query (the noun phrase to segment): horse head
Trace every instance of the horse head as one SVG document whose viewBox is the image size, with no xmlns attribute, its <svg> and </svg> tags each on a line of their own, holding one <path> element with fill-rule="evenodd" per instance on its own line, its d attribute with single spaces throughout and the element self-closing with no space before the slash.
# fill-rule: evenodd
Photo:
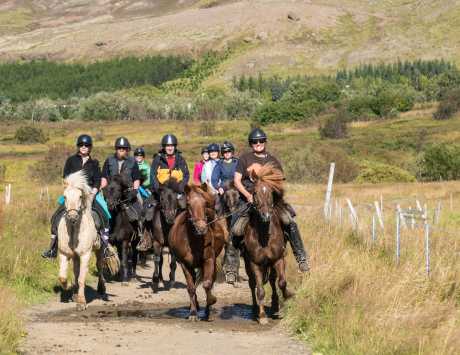
<svg viewBox="0 0 460 355">
<path fill-rule="evenodd" d="M 208 222 L 207 209 L 214 208 L 214 200 L 212 196 L 208 193 L 206 184 L 203 184 L 201 187 L 188 185 L 185 188 L 186 197 L 187 201 L 187 209 L 189 217 L 189 220 L 192 224 L 195 230 L 196 234 L 201 235 L 205 235 L 208 231 Z"/>
<path fill-rule="evenodd" d="M 129 186 L 128 178 L 124 175 L 118 174 L 109 178 L 108 184 L 104 191 L 104 197 L 110 210 L 115 210 L 117 207 L 125 197 L 126 191 L 128 190 Z"/>
<path fill-rule="evenodd" d="M 238 208 L 239 200 L 239 193 L 237 189 L 235 187 L 233 181 L 226 181 L 223 186 L 224 191 L 223 198 L 225 205 L 230 213 L 234 213 Z"/>
<path fill-rule="evenodd" d="M 81 170 L 66 177 L 65 182 L 66 187 L 64 191 L 64 197 L 66 213 L 65 216 L 66 220 L 73 225 L 77 225 L 80 221 L 83 213 L 87 207 L 87 198 L 91 192 L 91 188 L 87 185 L 87 179 L 85 173 Z"/>
<path fill-rule="evenodd" d="M 275 200 L 281 196 L 283 192 L 283 188 L 282 184 L 284 179 L 283 173 L 270 164 L 267 164 L 251 170 L 251 179 L 255 182 L 254 191 L 254 205 L 263 223 L 269 223 L 274 212 Z"/>
<path fill-rule="evenodd" d="M 160 207 L 163 214 L 167 223 L 171 225 L 174 223 L 177 214 L 178 208 L 177 194 L 180 193 L 180 189 L 179 184 L 176 179 L 171 178 L 164 184 L 160 185 L 159 193 L 160 201 Z"/>
</svg>

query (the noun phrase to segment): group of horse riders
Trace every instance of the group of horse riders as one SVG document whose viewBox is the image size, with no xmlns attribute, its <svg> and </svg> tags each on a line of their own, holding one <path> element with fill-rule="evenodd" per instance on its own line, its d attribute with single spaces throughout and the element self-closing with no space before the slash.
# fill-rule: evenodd
<svg viewBox="0 0 460 355">
<path fill-rule="evenodd" d="M 83 134 L 76 139 L 77 152 L 68 158 L 64 166 L 63 177 L 83 169 L 87 177 L 88 183 L 94 195 L 93 214 L 101 239 L 104 250 L 108 247 L 111 225 L 110 211 L 100 191 L 106 187 L 110 178 L 121 173 L 128 178 L 131 186 L 126 204 L 134 218 L 142 227 L 142 199 L 147 199 L 148 203 L 144 203 L 144 208 L 155 208 L 158 203 L 160 186 L 174 177 L 178 183 L 177 199 L 180 209 L 186 209 L 186 201 L 183 188 L 189 183 L 190 175 L 187 164 L 178 148 L 178 139 L 172 134 L 166 134 L 161 141 L 161 149 L 154 157 L 151 166 L 145 161 L 145 150 L 141 147 L 134 149 L 134 156 L 130 156 L 131 145 L 126 137 L 117 138 L 114 145 L 115 153 L 106 159 L 101 170 L 98 161 L 90 156 L 94 141 L 89 135 Z M 250 167 L 254 164 L 264 165 L 269 164 L 282 171 L 281 163 L 266 150 L 267 136 L 259 127 L 249 132 L 248 141 L 251 150 L 238 158 L 234 156 L 235 149 L 232 143 L 226 141 L 220 146 L 214 142 L 201 150 L 201 161 L 195 164 L 193 175 L 193 183 L 197 185 L 207 184 L 210 191 L 216 195 L 216 212 L 221 215 L 223 211 L 221 199 L 229 182 L 240 192 L 241 207 L 237 213 L 231 216 L 231 240 L 224 256 L 224 267 L 227 283 L 236 283 L 239 261 L 239 249 L 246 225 L 249 220 L 249 211 L 253 202 L 253 182 L 250 175 Z M 307 255 L 295 219 L 295 213 L 292 207 L 282 198 L 276 201 L 286 238 L 290 243 L 300 271 L 306 273 L 309 269 Z M 57 226 L 65 213 L 64 200 L 60 198 L 58 207 L 51 219 L 51 239 L 49 249 L 42 253 L 43 258 L 55 258 L 57 254 Z"/>
</svg>

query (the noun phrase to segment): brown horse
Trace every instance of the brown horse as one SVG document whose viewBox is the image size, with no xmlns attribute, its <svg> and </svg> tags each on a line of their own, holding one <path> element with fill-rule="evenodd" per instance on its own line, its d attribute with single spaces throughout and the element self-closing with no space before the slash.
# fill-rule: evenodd
<svg viewBox="0 0 460 355">
<path fill-rule="evenodd" d="M 254 182 L 254 205 L 249 214 L 249 222 L 245 228 L 244 239 L 244 256 L 246 271 L 248 275 L 251 291 L 254 311 L 260 324 L 267 324 L 268 320 L 264 308 L 264 301 L 265 295 L 264 286 L 269 280 L 272 290 L 272 299 L 271 310 L 274 315 L 279 311 L 279 300 L 276 287 L 276 280 L 285 300 L 293 295 L 287 288 L 284 253 L 285 249 L 285 241 L 280 218 L 276 206 L 282 199 L 283 189 L 282 183 L 284 179 L 282 172 L 269 164 L 251 169 L 251 177 Z"/>
<path fill-rule="evenodd" d="M 206 308 L 205 319 L 209 319 L 210 307 L 217 301 L 216 297 L 212 294 L 212 289 L 216 275 L 216 258 L 221 252 L 228 238 L 228 233 L 225 223 L 220 220 L 216 220 L 216 214 L 214 208 L 214 197 L 208 193 L 206 185 L 200 187 L 188 185 L 185 189 L 187 205 L 187 209 L 178 215 L 172 228 L 169 235 L 169 245 L 172 251 L 176 256 L 183 270 L 187 285 L 187 289 L 190 297 L 190 310 L 189 319 L 193 321 L 199 320 L 197 314 L 199 307 L 196 294 L 196 288 L 199 282 L 197 274 L 198 269 L 203 283 L 203 287 L 206 292 Z"/>
</svg>

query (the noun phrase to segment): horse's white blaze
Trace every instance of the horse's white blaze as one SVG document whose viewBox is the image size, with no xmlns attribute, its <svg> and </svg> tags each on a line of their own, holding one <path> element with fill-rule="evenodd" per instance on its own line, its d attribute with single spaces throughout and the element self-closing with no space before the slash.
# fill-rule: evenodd
<svg viewBox="0 0 460 355">
<path fill-rule="evenodd" d="M 266 186 L 263 186 L 262 189 L 265 194 L 267 191 L 267 190 Z"/>
<path fill-rule="evenodd" d="M 86 176 L 82 170 L 68 176 L 65 180 L 66 187 L 64 192 L 66 209 L 71 209 L 80 210 L 84 204 L 85 208 L 81 211 L 82 215 L 78 238 L 78 245 L 75 250 L 72 250 L 69 245 L 70 236 L 67 230 L 67 226 L 64 218 L 61 219 L 58 226 L 58 245 L 60 264 L 59 278 L 64 281 L 67 277 L 67 264 L 71 257 L 75 265 L 79 264 L 80 268 L 75 270 L 75 277 L 78 271 L 79 275 L 75 282 L 78 282 L 79 287 L 77 303 L 86 303 L 84 296 L 84 287 L 89 261 L 93 247 L 97 237 L 97 231 L 91 213 L 91 208 L 94 196 L 91 193 L 91 188 L 87 185 Z"/>
</svg>

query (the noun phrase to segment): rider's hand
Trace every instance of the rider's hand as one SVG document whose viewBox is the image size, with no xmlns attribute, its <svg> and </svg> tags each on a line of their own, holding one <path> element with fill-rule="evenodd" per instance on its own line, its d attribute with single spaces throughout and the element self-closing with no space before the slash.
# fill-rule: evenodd
<svg viewBox="0 0 460 355">
<path fill-rule="evenodd" d="M 218 188 L 218 193 L 221 195 L 225 194 L 224 193 L 224 189 L 221 187 Z"/>
<path fill-rule="evenodd" d="M 92 188 L 92 189 L 91 193 L 95 195 L 98 193 L 98 189 L 96 188 Z"/>
<path fill-rule="evenodd" d="M 247 202 L 253 204 L 254 200 L 253 201 L 253 196 L 254 195 L 250 194 L 246 196 Z"/>
</svg>

